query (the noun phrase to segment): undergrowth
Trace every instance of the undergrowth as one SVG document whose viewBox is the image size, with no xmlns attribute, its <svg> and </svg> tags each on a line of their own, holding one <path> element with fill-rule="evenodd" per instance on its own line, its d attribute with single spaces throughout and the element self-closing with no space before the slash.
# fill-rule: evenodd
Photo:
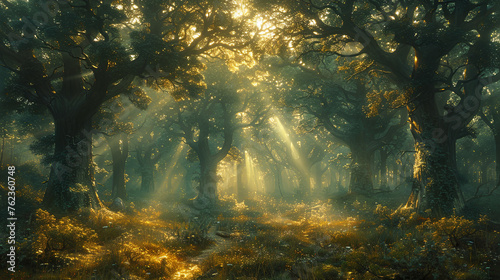
<svg viewBox="0 0 500 280">
<path fill-rule="evenodd" d="M 491 268 L 497 264 L 500 236 L 485 215 L 475 221 L 458 215 L 436 219 L 407 210 L 388 207 L 369 199 L 354 199 L 340 204 L 324 201 L 309 203 L 289 203 L 264 197 L 239 202 L 232 196 L 222 197 L 218 209 L 209 215 L 180 204 L 154 202 L 137 208 L 132 202 L 121 212 L 85 209 L 71 215 L 60 217 L 40 208 L 26 218 L 26 228 L 18 244 L 19 271 L 15 279 L 397 279 L 427 280 L 434 279 L 493 279 Z M 24 191 L 25 195 L 34 196 L 33 192 Z M 33 204 L 40 199 L 32 198 Z"/>
</svg>

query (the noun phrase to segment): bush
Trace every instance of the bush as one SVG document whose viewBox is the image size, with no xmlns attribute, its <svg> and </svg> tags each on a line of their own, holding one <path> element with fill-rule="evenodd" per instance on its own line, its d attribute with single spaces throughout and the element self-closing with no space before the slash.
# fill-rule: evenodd
<svg viewBox="0 0 500 280">
<path fill-rule="evenodd" d="M 475 236 L 478 232 L 478 226 L 485 221 L 485 218 L 480 219 L 479 223 L 477 225 L 472 221 L 460 216 L 453 215 L 449 218 L 445 217 L 433 222 L 429 221 L 425 223 L 424 227 L 425 226 L 433 232 L 433 238 L 437 241 L 447 240 L 454 249 L 464 245 L 468 238 L 469 239 Z"/>
<path fill-rule="evenodd" d="M 87 227 L 75 220 L 69 217 L 64 217 L 60 219 L 56 219 L 55 216 L 44 210 L 38 209 L 35 213 L 35 222 L 34 220 L 36 238 L 34 246 L 38 254 L 53 251 L 60 251 L 83 252 L 86 244 L 97 240 L 97 235 L 95 231 Z"/>
</svg>

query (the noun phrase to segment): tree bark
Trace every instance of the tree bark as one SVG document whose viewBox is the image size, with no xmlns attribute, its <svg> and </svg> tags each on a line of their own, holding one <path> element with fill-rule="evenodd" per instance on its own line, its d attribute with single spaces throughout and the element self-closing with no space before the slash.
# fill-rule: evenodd
<svg viewBox="0 0 500 280">
<path fill-rule="evenodd" d="M 183 181 L 183 193 L 186 195 L 184 196 L 189 198 L 193 197 L 195 195 L 195 191 L 192 185 L 192 180 L 193 182 L 192 176 L 193 173 L 188 169 L 186 169 L 186 172 L 182 179 Z"/>
<path fill-rule="evenodd" d="M 55 128 L 55 145 L 54 160 L 52 163 L 48 185 L 43 202 L 46 207 L 52 209 L 61 210 L 65 212 L 70 211 L 74 211 L 84 207 L 100 208 L 103 205 L 98 197 L 93 176 L 92 155 L 92 143 L 91 122 L 90 118 L 88 118 L 70 115 L 70 108 L 66 113 L 54 118 Z"/>
<path fill-rule="evenodd" d="M 299 190 L 301 194 L 305 195 L 309 195 L 311 192 L 311 179 L 310 174 L 300 170 L 299 172 L 298 170 L 299 182 Z"/>
<path fill-rule="evenodd" d="M 481 184 L 484 184 L 488 182 L 489 181 L 488 178 L 488 165 L 485 163 L 481 163 L 480 167 L 481 177 L 480 175 Z"/>
<path fill-rule="evenodd" d="M 500 133 L 494 133 L 495 146 L 496 164 L 495 168 L 496 172 L 496 179 L 497 185 L 500 185 Z M 498 126 L 499 130 L 496 131 L 500 131 L 500 125 Z"/>
<path fill-rule="evenodd" d="M 214 153 L 211 152 L 209 141 L 210 130 L 208 119 L 203 119 L 199 120 L 198 123 L 200 130 L 199 136 L 197 142 L 192 141 L 192 134 L 188 133 L 188 143 L 197 154 L 200 164 L 200 179 L 198 189 L 198 195 L 193 200 L 193 206 L 198 209 L 209 210 L 213 209 L 216 205 L 218 200 L 217 189 L 217 184 L 218 180 L 217 175 L 217 171 L 218 163 L 226 157 L 231 149 L 234 135 L 234 128 L 232 127 L 230 115 L 224 110 L 224 142 L 221 148 Z"/>
<path fill-rule="evenodd" d="M 324 195 L 328 190 L 328 186 L 324 186 L 323 181 L 323 176 L 328 170 L 328 168 L 323 166 L 320 162 L 313 169 L 313 178 L 315 183 L 314 192 L 318 197 L 320 197 Z"/>
<path fill-rule="evenodd" d="M 464 206 L 464 199 L 458 183 L 456 173 L 450 162 L 450 150 L 455 148 L 455 146 L 449 143 L 453 148 L 447 147 L 443 145 L 431 144 L 422 142 L 416 144 L 416 156 L 414 170 L 414 181 L 411 194 L 406 206 L 417 209 L 420 213 L 430 208 L 433 216 L 443 216 L 452 214 L 454 209 L 460 211 Z"/>
<path fill-rule="evenodd" d="M 237 170 L 236 179 L 236 190 L 238 199 L 242 200 L 247 198 L 248 196 L 248 189 L 245 183 L 244 176 L 249 176 L 245 174 L 245 167 L 244 162 L 237 162 L 236 165 L 236 172 Z"/>
<path fill-rule="evenodd" d="M 110 148 L 112 156 L 113 164 L 113 176 L 112 197 L 115 198 L 119 197 L 123 200 L 127 200 L 127 194 L 125 180 L 125 167 L 126 161 L 128 157 L 128 139 L 126 136 L 119 134 L 111 137 L 108 141 Z"/>
<path fill-rule="evenodd" d="M 2 143 L 0 155 L 0 167 L 3 167 L 4 150 L 5 146 L 5 137 L 2 137 Z"/>
<path fill-rule="evenodd" d="M 217 169 L 218 161 L 212 159 L 208 156 L 200 158 L 200 180 L 198 188 L 198 194 L 194 201 L 194 206 L 199 209 L 210 209 L 214 207 L 216 203 L 218 198 L 217 193 Z"/>
<path fill-rule="evenodd" d="M 350 168 L 351 178 L 348 191 L 349 193 L 364 194 L 368 195 L 373 193 L 372 171 L 373 159 L 373 154 L 366 149 L 361 146 L 351 146 L 351 150 L 352 160 Z"/>
<path fill-rule="evenodd" d="M 420 213 L 430 208 L 432 216 L 439 217 L 453 214 L 455 210 L 459 212 L 463 209 L 465 203 L 458 179 L 458 173 L 456 163 L 456 142 L 460 134 L 473 116 L 476 109 L 473 105 L 454 109 L 443 116 L 436 102 L 436 71 L 438 70 L 441 57 L 440 49 L 435 46 L 427 46 L 416 49 L 414 70 L 412 74 L 412 81 L 406 88 L 406 93 L 411 99 L 407 106 L 409 114 L 410 127 L 415 143 L 415 157 L 412 192 L 405 207 L 416 209 Z M 463 90 L 468 94 L 478 91 L 478 81 L 467 82 Z M 467 67 L 466 77 L 472 77 L 479 72 L 473 67 Z"/>
<path fill-rule="evenodd" d="M 149 164 L 145 164 L 141 169 L 141 191 L 147 193 L 153 192 L 155 188 L 154 179 L 154 165 Z"/>
<path fill-rule="evenodd" d="M 337 169 L 336 174 L 336 179 L 337 179 L 336 183 L 336 187 L 338 191 L 340 191 L 344 190 L 343 182 L 343 178 L 344 178 L 342 173 Z M 342 168 L 341 166 L 338 168 Z"/>
<path fill-rule="evenodd" d="M 273 195 L 277 197 L 283 197 L 282 190 L 282 172 L 281 167 L 277 166 L 276 165 L 273 169 L 275 183 L 274 181 L 274 193 Z"/>
<path fill-rule="evenodd" d="M 385 149 L 381 149 L 380 152 L 380 188 L 383 190 L 388 190 L 389 188 L 387 182 L 387 159 L 389 154 L 388 153 Z"/>
<path fill-rule="evenodd" d="M 146 143 L 145 146 L 137 146 L 137 159 L 140 166 L 141 180 L 141 191 L 147 193 L 154 191 L 155 187 L 154 180 L 155 166 L 161 157 L 161 153 L 155 154 L 155 149 L 153 143 Z"/>
<path fill-rule="evenodd" d="M 495 144 L 495 154 L 496 164 L 495 168 L 496 174 L 496 182 L 500 187 L 500 112 L 498 111 L 498 107 L 491 111 L 493 119 L 493 125 L 494 125 L 492 130 L 494 138 Z M 495 105 L 500 106 L 499 104 L 495 104 Z"/>
<path fill-rule="evenodd" d="M 428 100 L 421 102 L 410 115 L 411 131 L 415 140 L 415 148 L 416 152 L 415 157 L 412 192 L 406 204 L 406 207 L 415 209 L 420 212 L 430 209 L 433 216 L 439 217 L 453 214 L 454 210 L 458 211 L 462 210 L 465 204 L 462 192 L 457 178 L 456 157 L 456 142 L 457 138 L 453 130 L 447 128 L 445 123 L 440 120 L 438 112 L 431 94 Z"/>
<path fill-rule="evenodd" d="M 14 164 L 14 155 L 13 157 L 14 151 L 14 139 L 16 138 L 11 138 L 10 141 L 10 160 L 11 164 Z"/>
</svg>

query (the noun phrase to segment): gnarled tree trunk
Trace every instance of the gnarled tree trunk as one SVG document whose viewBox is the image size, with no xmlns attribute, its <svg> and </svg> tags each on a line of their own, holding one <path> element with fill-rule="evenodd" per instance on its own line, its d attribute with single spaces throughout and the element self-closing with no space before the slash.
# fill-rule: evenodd
<svg viewBox="0 0 500 280">
<path fill-rule="evenodd" d="M 451 214 L 455 211 L 461 211 L 465 204 L 463 196 L 458 180 L 456 162 L 456 150 L 457 130 L 451 129 L 450 123 L 445 121 L 440 115 L 434 99 L 434 91 L 432 87 L 426 87 L 420 88 L 416 87 L 415 90 L 419 90 L 422 94 L 418 100 L 409 106 L 411 129 L 415 142 L 415 161 L 413 177 L 414 181 L 411 194 L 405 206 L 410 207 L 422 212 L 428 209 L 432 210 L 431 215 L 439 217 Z"/>
<path fill-rule="evenodd" d="M 92 154 L 92 144 L 91 119 L 72 114 L 71 107 L 61 107 L 62 113 L 55 112 L 55 145 L 54 160 L 52 163 L 49 181 L 43 202 L 48 208 L 66 211 L 73 211 L 85 207 L 100 208 L 102 205 L 98 197 L 93 177 Z"/>
<path fill-rule="evenodd" d="M 454 210 L 460 211 L 464 206 L 464 199 L 457 178 L 456 170 L 453 168 L 452 157 L 450 154 L 454 152 L 455 147 L 454 140 L 445 142 L 448 144 L 439 144 L 430 139 L 425 139 L 415 144 L 416 152 L 414 171 L 414 181 L 411 194 L 406 206 L 414 208 L 421 212 L 430 209 L 433 216 L 443 216 L 452 214 Z"/>
</svg>

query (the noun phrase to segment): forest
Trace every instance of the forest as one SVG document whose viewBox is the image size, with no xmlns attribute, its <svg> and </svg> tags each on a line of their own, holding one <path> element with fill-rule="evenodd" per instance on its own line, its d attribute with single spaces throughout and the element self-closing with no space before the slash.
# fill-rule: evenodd
<svg viewBox="0 0 500 280">
<path fill-rule="evenodd" d="M 287 279 L 412 280 L 500 280 L 500 133 L 500 1 L 487 0 L 0 0 L 0 216 L 3 226 L 0 235 L 0 279 L 224 279 L 283 280 Z"/>
</svg>

